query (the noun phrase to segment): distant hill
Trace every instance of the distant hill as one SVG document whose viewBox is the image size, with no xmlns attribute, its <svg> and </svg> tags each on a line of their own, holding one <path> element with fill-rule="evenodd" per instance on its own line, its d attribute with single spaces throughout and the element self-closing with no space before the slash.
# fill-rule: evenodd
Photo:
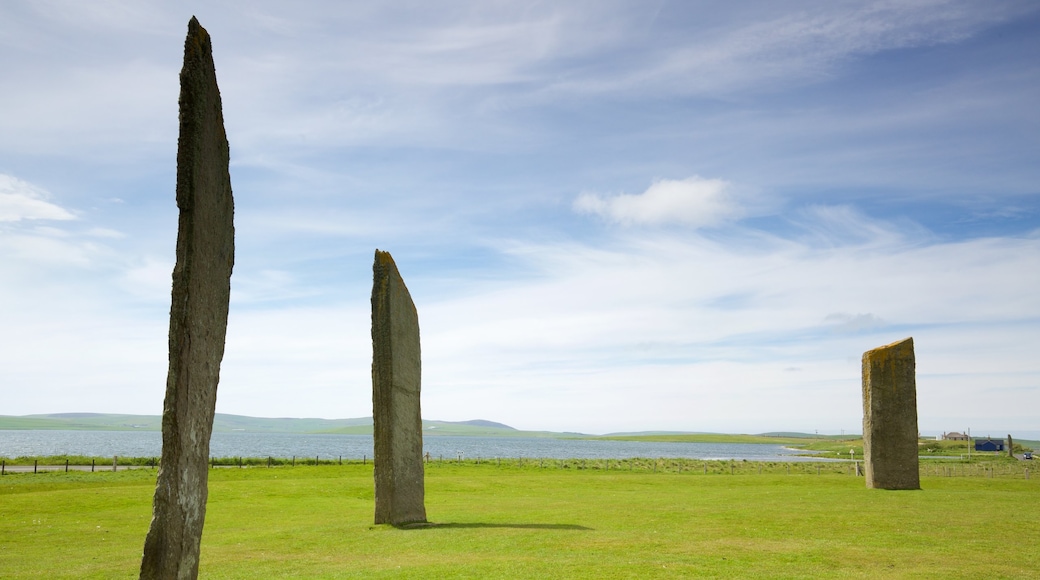
<svg viewBox="0 0 1040 580">
<path fill-rule="evenodd" d="M 161 431 L 161 416 L 89 413 L 58 413 L 23 416 L 0 416 L 0 430 L 70 430 Z M 217 413 L 214 419 L 214 432 L 293 433 L 327 433 L 372 434 L 372 417 L 339 419 L 301 418 L 263 418 Z M 457 422 L 427 420 L 423 422 L 424 432 L 430 435 L 525 436 L 553 436 L 547 432 L 525 432 L 501 423 L 480 419 Z"/>
<path fill-rule="evenodd" d="M 129 431 L 134 430 L 161 431 L 161 415 L 139 415 L 84 413 L 59 413 L 55 414 L 31 415 L 18 417 L 0 416 L 0 429 L 80 430 L 102 430 Z M 313 418 L 260 418 L 216 413 L 214 421 L 214 432 L 242 431 L 254 432 L 309 433 L 320 432 L 359 425 L 371 424 L 371 418 L 345 419 L 332 420 Z"/>
<path fill-rule="evenodd" d="M 431 420 L 422 420 L 424 436 L 469 436 L 492 437 L 531 437 L 572 438 L 589 437 L 588 435 L 542 431 L 522 431 L 501 423 L 485 420 L 472 420 L 455 422 Z M 372 434 L 372 420 L 368 417 L 367 424 L 347 427 L 338 428 L 322 432 L 345 434 Z"/>
<path fill-rule="evenodd" d="M 470 420 L 466 421 L 456 422 L 456 424 L 483 427 L 498 428 L 511 430 L 515 430 L 517 429 L 504 424 L 486 420 Z"/>
<path fill-rule="evenodd" d="M 812 434 L 808 433 L 794 432 L 770 432 L 759 434 L 759 436 L 766 437 L 793 438 L 816 439 L 834 439 L 839 440 L 860 438 L 860 434 L 830 435 Z"/>
<path fill-rule="evenodd" d="M 619 437 L 646 437 L 650 436 L 697 435 L 703 435 L 709 433 L 701 432 L 675 431 L 638 431 L 636 432 L 615 432 L 606 434 L 601 436 L 606 438 Z"/>
</svg>

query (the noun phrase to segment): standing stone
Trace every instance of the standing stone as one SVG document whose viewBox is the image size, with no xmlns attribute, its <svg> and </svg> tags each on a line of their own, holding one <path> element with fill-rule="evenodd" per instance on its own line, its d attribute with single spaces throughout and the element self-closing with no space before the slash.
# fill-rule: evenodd
<svg viewBox="0 0 1040 580">
<path fill-rule="evenodd" d="M 375 459 L 374 468 L 375 490 L 375 524 L 401 525 L 425 522 L 424 491 L 424 470 L 422 460 L 422 431 L 420 401 L 421 366 L 419 328 L 416 308 L 390 254 L 376 249 L 373 269 L 374 279 L 371 299 L 372 316 L 373 363 L 372 368 Z"/>
<path fill-rule="evenodd" d="M 163 447 L 153 504 L 153 516 L 144 547 L 140 579 L 197 578 L 201 538 L 206 510 L 209 448 L 220 368 L 224 351 L 234 250 L 233 201 L 228 167 L 229 154 L 213 60 L 211 38 L 194 17 L 189 22 L 180 81 L 180 132 L 178 141 L 176 199 L 180 211 L 170 313 L 168 378 L 162 419 Z"/>
<path fill-rule="evenodd" d="M 866 484 L 867 488 L 890 489 L 920 489 L 918 454 L 918 429 L 913 338 L 907 339 L 868 351 L 862 357 L 863 428 Z"/>
<path fill-rule="evenodd" d="M 1013 442 L 1012 437 L 1009 433 L 1007 436 L 1007 450 L 1008 456 L 1013 458 L 1014 457 L 1013 448 Z"/>
</svg>

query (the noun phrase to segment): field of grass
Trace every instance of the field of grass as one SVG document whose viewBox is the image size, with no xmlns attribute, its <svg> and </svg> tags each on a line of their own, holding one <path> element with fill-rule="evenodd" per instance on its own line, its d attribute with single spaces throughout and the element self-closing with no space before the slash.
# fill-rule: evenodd
<svg viewBox="0 0 1040 580">
<path fill-rule="evenodd" d="M 1020 471 L 994 477 L 923 477 L 921 491 L 895 492 L 869 490 L 841 464 L 795 464 L 790 476 L 784 463 L 666 461 L 606 462 L 529 460 L 522 463 L 436 463 L 426 466 L 427 513 L 435 527 L 407 530 L 372 525 L 373 497 L 371 464 L 212 469 L 200 575 L 204 578 L 913 578 L 1040 578 L 1040 476 L 1026 480 Z M 0 477 L 0 578 L 135 578 L 149 518 L 156 470 L 146 468 L 119 472 L 22 474 Z"/>
</svg>

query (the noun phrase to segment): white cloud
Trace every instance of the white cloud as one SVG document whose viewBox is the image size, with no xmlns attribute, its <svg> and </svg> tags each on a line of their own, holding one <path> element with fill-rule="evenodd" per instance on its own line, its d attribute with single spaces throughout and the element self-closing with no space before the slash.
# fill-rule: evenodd
<svg viewBox="0 0 1040 580">
<path fill-rule="evenodd" d="M 124 233 L 110 228 L 97 227 L 95 228 L 91 228 L 84 233 L 87 235 L 93 237 L 109 239 L 121 239 L 126 237 Z"/>
<path fill-rule="evenodd" d="M 976 385 L 1022 393 L 1016 410 L 1040 405 L 1036 362 L 1040 237 L 943 242 L 909 222 L 874 221 L 853 205 L 867 196 L 880 212 L 932 212 L 928 196 L 955 195 L 969 180 L 982 197 L 1034 191 L 1034 163 L 1014 160 L 1033 143 L 1021 129 L 1036 87 L 1027 60 L 1007 59 L 1015 83 L 995 82 L 1007 47 L 988 35 L 938 51 L 907 51 L 908 58 L 857 58 L 970 38 L 1033 7 L 1027 3 L 923 2 L 761 2 L 735 7 L 659 2 L 660 14 L 640 3 L 595 1 L 586 3 L 413 5 L 253 2 L 248 13 L 214 4 L 198 14 L 213 40 L 234 166 L 239 252 L 220 406 L 226 412 L 344 416 L 369 407 L 368 265 L 357 246 L 413 249 L 398 256 L 420 311 L 424 357 L 424 412 L 437 419 L 489 418 L 532 428 L 610 430 L 622 428 L 751 429 L 855 426 L 858 421 L 858 360 L 862 351 L 913 334 L 920 354 L 922 416 L 1009 412 L 996 407 L 964 410 Z M 0 151 L 14 175 L 44 175 L 76 184 L 77 199 L 22 188 L 0 205 L 0 312 L 7 338 L 0 346 L 0 383 L 13 386 L 9 412 L 161 409 L 175 217 L 176 82 L 186 16 L 180 8 L 60 3 L 39 10 L 53 18 L 12 18 L 27 9 L 0 7 L 0 43 L 11 56 L 0 106 Z M 784 236 L 748 229 L 765 198 L 743 194 L 746 185 L 829 203 L 775 216 Z M 585 189 L 572 210 L 626 226 L 615 239 L 582 240 L 552 203 Z M 473 238 L 492 232 L 521 241 L 488 249 Z M 642 190 L 648 176 L 687 176 L 694 172 L 728 178 L 661 180 Z"/>
<path fill-rule="evenodd" d="M 8 175 L 0 174 L 0 222 L 15 222 L 25 220 L 73 220 L 77 217 L 67 210 L 46 200 L 50 197 L 48 192 L 29 183 Z"/>
<path fill-rule="evenodd" d="M 885 322 L 871 313 L 854 315 L 847 313 L 831 313 L 824 318 L 825 322 L 831 323 L 833 331 L 841 333 L 853 333 L 868 330 L 873 330 L 881 328 L 885 326 Z"/>
<path fill-rule="evenodd" d="M 964 408 L 978 384 L 1024 388 L 1017 395 L 1024 404 L 1040 404 L 1040 368 L 1024 350 L 1036 341 L 1040 309 L 1031 290 L 1040 284 L 1040 239 L 983 239 L 946 243 L 909 235 L 893 236 L 894 225 L 846 212 L 847 226 L 869 234 L 836 244 L 818 242 L 813 236 L 797 241 L 762 235 L 754 243 L 726 244 L 689 234 L 627 236 L 606 247 L 582 244 L 519 246 L 509 252 L 536 273 L 526 279 L 484 285 L 462 297 L 424 303 L 422 286 L 409 282 L 417 301 L 423 333 L 424 408 L 442 419 L 488 416 L 525 427 L 596 431 L 652 425 L 656 428 L 722 430 L 786 428 L 855 429 L 860 419 L 859 360 L 863 351 L 914 335 L 919 358 L 922 426 L 943 430 L 942 418 L 959 412 L 999 418 L 1004 411 Z"/>
<path fill-rule="evenodd" d="M 802 241 L 813 246 L 858 245 L 864 247 L 877 247 L 900 244 L 910 238 L 926 240 L 932 235 L 919 225 L 908 220 L 884 221 L 871 219 L 856 208 L 848 205 L 811 205 L 794 212 L 789 220 L 800 228 Z"/>
<path fill-rule="evenodd" d="M 608 221 L 624 225 L 646 225 L 679 224 L 695 227 L 712 227 L 740 217 L 743 213 L 732 194 L 732 185 L 725 181 L 717 179 L 708 179 L 695 176 L 680 180 L 657 180 L 641 194 L 624 194 L 605 196 L 587 192 L 580 194 L 573 204 L 575 210 L 581 213 L 597 215 Z"/>
<path fill-rule="evenodd" d="M 123 281 L 123 289 L 140 298 L 159 301 L 169 301 L 172 284 L 172 273 L 174 264 L 169 261 L 150 257 L 145 259 L 140 263 L 127 269 L 124 274 Z"/>
</svg>

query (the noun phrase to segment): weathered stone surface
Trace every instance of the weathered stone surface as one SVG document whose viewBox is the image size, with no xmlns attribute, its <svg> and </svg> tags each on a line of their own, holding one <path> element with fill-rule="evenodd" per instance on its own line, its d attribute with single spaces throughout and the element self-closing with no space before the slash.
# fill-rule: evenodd
<svg viewBox="0 0 1040 580">
<path fill-rule="evenodd" d="M 220 368 L 224 351 L 234 250 L 233 203 L 228 165 L 229 154 L 213 60 L 211 38 L 194 17 L 189 22 L 180 81 L 180 132 L 178 142 L 176 200 L 180 211 L 170 314 L 168 376 L 162 423 L 163 447 L 153 504 L 153 516 L 144 547 L 140 577 L 150 579 L 197 578 L 200 544 L 206 510 L 209 448 Z"/>
<path fill-rule="evenodd" d="M 1012 437 L 1009 433 L 1007 436 L 1007 452 L 1009 457 L 1014 457 L 1013 446 L 1013 441 Z"/>
<path fill-rule="evenodd" d="M 868 488 L 891 489 L 920 489 L 918 454 L 918 430 L 914 350 L 912 337 L 868 351 L 862 356 L 863 428 L 866 484 Z"/>
<path fill-rule="evenodd" d="M 418 317 L 415 306 L 390 254 L 376 249 L 373 269 L 372 316 L 373 362 L 372 368 L 375 459 L 374 469 L 375 487 L 375 524 L 403 525 L 426 521 L 424 502 L 424 470 L 422 460 L 422 433 L 420 399 L 421 367 Z"/>
</svg>

